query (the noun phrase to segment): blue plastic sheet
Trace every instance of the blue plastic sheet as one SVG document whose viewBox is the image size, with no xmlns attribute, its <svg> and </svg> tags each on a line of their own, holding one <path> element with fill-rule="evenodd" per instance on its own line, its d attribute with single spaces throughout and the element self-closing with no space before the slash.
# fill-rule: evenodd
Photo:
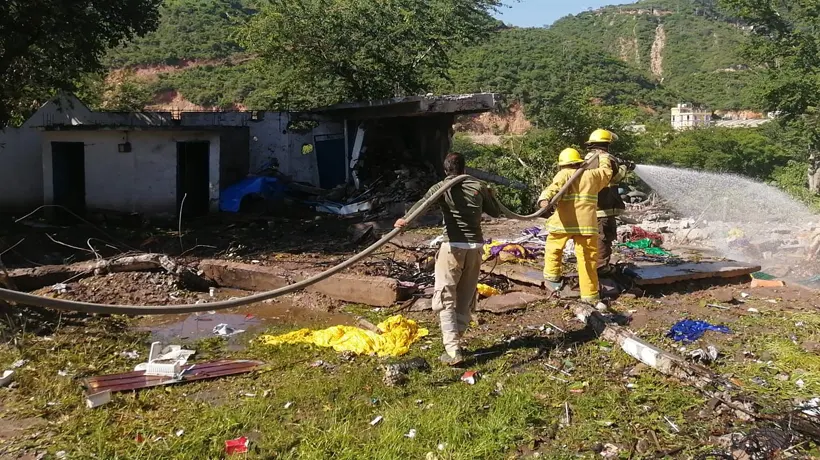
<svg viewBox="0 0 820 460">
<path fill-rule="evenodd" d="M 666 337 L 669 337 L 676 341 L 692 342 L 702 337 L 706 331 L 710 330 L 727 334 L 731 334 L 731 330 L 726 326 L 716 326 L 704 321 L 692 320 L 683 320 L 673 325 Z"/>
<path fill-rule="evenodd" d="M 239 212 L 242 199 L 246 196 L 252 194 L 260 196 L 266 200 L 274 200 L 282 197 L 285 189 L 284 185 L 277 179 L 272 177 L 259 176 L 255 177 L 249 177 L 227 188 L 220 193 L 219 207 L 222 212 Z"/>
</svg>

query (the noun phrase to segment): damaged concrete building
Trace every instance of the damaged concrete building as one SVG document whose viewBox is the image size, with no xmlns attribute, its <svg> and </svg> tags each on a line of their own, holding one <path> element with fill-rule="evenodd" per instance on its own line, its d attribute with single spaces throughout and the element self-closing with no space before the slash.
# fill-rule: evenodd
<svg viewBox="0 0 820 460">
<path fill-rule="evenodd" d="M 42 204 L 57 204 L 83 214 L 87 209 L 154 215 L 176 215 L 184 199 L 185 216 L 201 215 L 218 210 L 221 191 L 247 177 L 273 170 L 295 182 L 323 189 L 375 180 L 381 170 L 393 169 L 402 164 L 425 164 L 441 175 L 441 159 L 451 146 L 453 125 L 456 115 L 491 111 L 497 102 L 494 93 L 451 96 L 413 96 L 384 100 L 341 104 L 298 113 L 268 111 L 246 112 L 185 112 L 177 114 L 158 112 L 115 113 L 91 111 L 73 95 L 61 95 L 43 106 L 20 127 L 0 130 L 0 151 L 6 167 L 0 170 L 0 211 L 30 210 Z"/>
</svg>

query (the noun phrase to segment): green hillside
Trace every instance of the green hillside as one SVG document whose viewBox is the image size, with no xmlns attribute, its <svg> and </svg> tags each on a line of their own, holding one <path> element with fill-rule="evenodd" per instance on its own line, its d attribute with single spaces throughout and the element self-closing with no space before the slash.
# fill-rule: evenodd
<svg viewBox="0 0 820 460">
<path fill-rule="evenodd" d="M 486 43 L 454 51 L 450 81 L 440 80 L 429 90 L 440 92 L 498 91 L 523 102 L 526 107 L 560 102 L 566 95 L 581 96 L 611 104 L 618 103 L 643 107 L 646 112 L 661 111 L 680 100 L 705 104 L 714 109 L 757 109 L 758 105 L 754 90 L 756 75 L 745 67 L 739 51 L 746 39 L 743 29 L 719 12 L 713 0 L 651 0 L 582 13 L 561 19 L 549 28 L 518 29 L 501 27 Z M 279 91 L 281 80 L 288 70 L 259 72 L 234 38 L 240 27 L 255 11 L 252 0 L 166 0 L 159 29 L 145 37 L 111 52 L 106 60 L 110 68 L 188 65 L 174 72 L 158 71 L 156 76 L 142 82 L 155 94 L 176 90 L 186 99 L 201 105 L 229 107 L 235 103 L 251 108 L 289 108 L 335 101 L 332 85 L 304 89 L 304 94 L 285 94 Z"/>
</svg>

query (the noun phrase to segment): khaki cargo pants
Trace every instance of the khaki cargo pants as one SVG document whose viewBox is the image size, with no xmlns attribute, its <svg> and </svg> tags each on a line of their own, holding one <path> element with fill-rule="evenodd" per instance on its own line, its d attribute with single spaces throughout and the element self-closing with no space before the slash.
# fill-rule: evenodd
<svg viewBox="0 0 820 460">
<path fill-rule="evenodd" d="M 470 323 L 477 299 L 477 285 L 483 253 L 481 248 L 471 249 L 452 248 L 449 243 L 443 243 L 440 248 L 436 259 L 435 272 L 435 284 L 432 302 L 433 311 L 439 315 L 444 346 L 445 350 L 452 356 L 460 349 L 460 340 Z"/>
</svg>

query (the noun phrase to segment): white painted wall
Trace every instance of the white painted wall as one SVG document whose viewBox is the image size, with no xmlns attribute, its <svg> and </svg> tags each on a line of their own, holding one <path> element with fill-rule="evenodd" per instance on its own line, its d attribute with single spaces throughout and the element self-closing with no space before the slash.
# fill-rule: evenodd
<svg viewBox="0 0 820 460">
<path fill-rule="evenodd" d="M 31 210 L 43 204 L 43 188 L 40 149 L 40 132 L 33 128 L 7 128 L 0 131 L 0 187 L 0 209 L 7 211 L 24 211 Z"/>
<path fill-rule="evenodd" d="M 278 162 L 280 171 L 297 181 L 319 186 L 318 167 L 315 154 L 302 155 L 302 146 L 307 143 L 312 144 L 314 135 L 331 134 L 344 134 L 343 123 L 323 122 L 310 133 L 302 134 L 286 132 L 290 119 L 290 114 L 283 112 L 258 112 L 258 119 L 254 120 L 250 112 L 200 113 L 182 113 L 181 124 L 185 126 L 249 126 L 249 156 L 250 173 L 256 173 L 275 158 Z"/>
<path fill-rule="evenodd" d="M 89 121 L 92 117 L 92 112 L 81 102 L 71 95 L 64 95 L 46 103 L 19 128 L 0 129 L 0 198 L 0 211 L 30 211 L 44 203 L 43 184 L 43 170 L 41 150 L 42 133 L 36 128 L 47 124 L 58 125 L 78 125 Z"/>
<path fill-rule="evenodd" d="M 175 214 L 177 199 L 176 193 L 177 161 L 176 143 L 186 141 L 210 141 L 209 170 L 211 209 L 217 209 L 219 196 L 219 134 L 212 132 L 153 131 L 132 131 L 127 133 L 127 140 L 133 145 L 130 153 L 118 153 L 118 144 L 126 142 L 126 132 L 102 130 L 97 131 L 49 131 L 43 133 L 42 150 L 42 175 L 43 193 L 46 204 L 53 202 L 53 179 L 51 142 L 83 142 L 85 146 L 86 202 L 88 209 L 102 209 L 151 214 Z"/>
</svg>

